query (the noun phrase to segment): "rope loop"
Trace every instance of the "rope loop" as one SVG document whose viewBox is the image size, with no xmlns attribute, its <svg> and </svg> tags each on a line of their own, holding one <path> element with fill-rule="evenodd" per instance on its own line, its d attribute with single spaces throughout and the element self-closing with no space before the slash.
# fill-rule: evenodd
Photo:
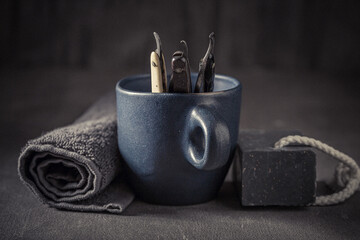
<svg viewBox="0 0 360 240">
<path fill-rule="evenodd" d="M 294 143 L 313 147 L 335 158 L 340 161 L 335 170 L 335 177 L 338 185 L 344 188 L 338 192 L 329 195 L 321 196 L 317 196 L 314 203 L 311 205 L 316 205 L 320 206 L 337 204 L 344 201 L 350 197 L 356 192 L 359 187 L 360 181 L 360 169 L 354 159 L 347 155 L 322 142 L 312 138 L 296 135 L 281 138 L 278 142 L 275 143 L 275 148 L 280 148 Z"/>
</svg>

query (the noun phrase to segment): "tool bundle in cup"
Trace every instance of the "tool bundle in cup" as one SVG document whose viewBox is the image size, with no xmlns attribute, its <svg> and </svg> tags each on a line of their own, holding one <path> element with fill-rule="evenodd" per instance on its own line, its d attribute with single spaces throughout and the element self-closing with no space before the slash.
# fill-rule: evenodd
<svg viewBox="0 0 360 240">
<path fill-rule="evenodd" d="M 191 73 L 188 57 L 188 48 L 187 44 L 184 40 L 180 41 L 183 50 L 176 51 L 173 55 L 171 61 L 172 73 L 170 79 L 169 88 L 167 82 L 166 67 L 160 38 L 158 34 L 154 32 L 157 47 L 155 51 L 152 52 L 150 56 L 151 78 L 151 88 L 153 93 L 160 93 L 164 92 L 175 93 L 195 93 L 212 92 L 214 87 L 215 65 L 214 55 L 215 35 L 213 32 L 209 36 L 209 45 L 204 57 L 200 60 L 199 67 L 199 71 L 194 91 L 192 90 Z"/>
</svg>

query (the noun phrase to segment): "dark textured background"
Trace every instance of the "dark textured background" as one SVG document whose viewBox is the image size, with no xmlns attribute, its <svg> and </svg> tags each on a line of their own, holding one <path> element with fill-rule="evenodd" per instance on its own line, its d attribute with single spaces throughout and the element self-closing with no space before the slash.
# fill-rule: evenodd
<svg viewBox="0 0 360 240">
<path fill-rule="evenodd" d="M 0 194 L 0 237 L 5 239 L 12 238 L 38 239 L 61 238 L 163 238 L 173 237 L 178 239 L 211 238 L 334 238 L 357 239 L 360 234 L 360 193 L 340 206 L 302 209 L 282 208 L 241 208 L 230 185 L 225 184 L 218 198 L 208 203 L 185 207 L 167 207 L 155 206 L 136 201 L 122 216 L 56 211 L 43 205 L 20 183 L 16 171 L 17 159 L 20 149 L 28 140 L 54 128 L 69 124 L 100 96 L 112 89 L 120 78 L 133 74 L 149 72 L 149 54 L 155 47 L 152 31 L 160 33 L 168 68 L 171 54 L 179 47 L 179 41 L 183 39 L 188 42 L 190 62 L 193 70 L 197 70 L 198 61 L 205 53 L 208 42 L 208 34 L 213 30 L 216 34 L 216 72 L 237 77 L 244 85 L 241 128 L 281 129 L 299 129 L 306 135 L 320 139 L 360 160 L 360 94 L 360 1 L 265 0 L 219 1 L 134 1 L 4 0 L 0 3 L 0 118 Z M 335 161 L 319 153 L 318 180 L 325 180 L 331 177 Z"/>
</svg>

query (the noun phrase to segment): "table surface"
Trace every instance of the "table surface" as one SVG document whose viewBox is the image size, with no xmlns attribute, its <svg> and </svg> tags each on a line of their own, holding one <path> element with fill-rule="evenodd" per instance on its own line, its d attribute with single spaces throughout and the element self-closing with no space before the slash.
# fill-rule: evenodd
<svg viewBox="0 0 360 240">
<path fill-rule="evenodd" d="M 0 181 L 0 238 L 7 239 L 15 238 L 34 239 L 97 239 L 101 238 L 110 239 L 174 238 L 179 239 L 203 239 L 214 238 L 229 239 L 245 237 L 251 239 L 265 238 L 274 239 L 360 239 L 360 192 L 346 202 L 337 206 L 300 208 L 290 207 L 245 208 L 240 205 L 231 182 L 225 182 L 217 198 L 207 203 L 196 205 L 175 207 L 151 205 L 137 200 L 121 215 L 60 211 L 43 205 L 35 197 L 20 181 L 16 169 L 19 152 L 28 139 L 34 138 L 47 131 L 71 123 L 93 102 L 106 92 L 113 89 L 117 80 L 134 72 L 130 69 L 125 72 L 106 72 L 93 70 L 47 69 L 4 70 L 0 72 L 0 103 L 4 113 L 0 117 L 0 152 L 1 156 Z M 239 79 L 243 85 L 243 97 L 240 129 L 298 129 L 305 135 L 319 139 L 345 152 L 359 161 L 360 157 L 359 123 L 360 117 L 360 105 L 359 84 L 354 81 L 344 81 L 343 77 L 337 77 L 314 73 L 290 73 L 255 69 L 244 72 L 233 70 L 226 73 Z M 327 180 L 331 178 L 336 161 L 318 153 L 317 175 L 319 180 Z"/>
</svg>

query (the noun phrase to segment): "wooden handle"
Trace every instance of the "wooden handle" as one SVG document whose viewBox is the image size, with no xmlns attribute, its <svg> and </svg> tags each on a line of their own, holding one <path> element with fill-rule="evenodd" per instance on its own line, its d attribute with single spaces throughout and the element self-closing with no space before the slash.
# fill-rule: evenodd
<svg viewBox="0 0 360 240">
<path fill-rule="evenodd" d="M 159 93 L 163 92 L 162 74 L 161 73 L 160 60 L 158 56 L 155 52 L 152 52 L 150 57 L 151 75 L 151 84 L 152 92 L 155 93 Z"/>
</svg>

